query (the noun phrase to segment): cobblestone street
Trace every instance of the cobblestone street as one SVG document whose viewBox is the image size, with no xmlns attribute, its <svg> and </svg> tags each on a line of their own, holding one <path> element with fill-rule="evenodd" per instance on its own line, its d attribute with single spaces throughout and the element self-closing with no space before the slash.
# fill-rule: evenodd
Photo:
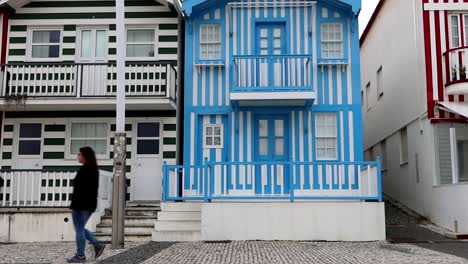
<svg viewBox="0 0 468 264">
<path fill-rule="evenodd" d="M 358 264 L 390 263 L 395 264 L 442 263 L 446 264 L 457 263 L 468 263 L 466 259 L 440 253 L 409 244 L 389 244 L 385 242 L 361 243 L 336 243 L 314 242 L 242 242 L 220 243 L 181 243 L 173 244 L 152 242 L 145 244 L 128 244 L 128 249 L 121 251 L 107 250 L 98 263 L 132 264 L 140 263 L 149 264 L 188 263 L 199 264 L 283 264 L 287 263 L 302 264 L 308 263 L 341 264 L 345 263 Z M 33 244 L 20 244 L 0 245 L 0 263 L 65 263 L 64 257 L 73 253 L 74 247 L 73 243 L 35 243 Z"/>
</svg>

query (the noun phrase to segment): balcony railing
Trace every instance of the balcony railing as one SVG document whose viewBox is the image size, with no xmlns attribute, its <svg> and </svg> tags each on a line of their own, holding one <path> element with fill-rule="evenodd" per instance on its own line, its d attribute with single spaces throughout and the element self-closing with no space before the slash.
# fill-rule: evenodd
<svg viewBox="0 0 468 264">
<path fill-rule="evenodd" d="M 298 162 L 290 161 L 278 162 L 273 161 L 269 162 L 206 162 L 201 166 L 174 166 L 164 165 L 163 173 L 163 197 L 164 201 L 189 200 L 285 200 L 289 201 L 302 200 L 367 200 L 382 201 L 382 195 L 380 161 L 374 162 Z M 182 186 L 182 193 L 179 192 Z"/>
<path fill-rule="evenodd" d="M 311 76 L 312 76 L 312 55 L 240 55 L 234 57 L 234 84 L 232 90 L 234 92 L 249 92 L 294 91 L 313 91 Z"/>
<path fill-rule="evenodd" d="M 66 208 L 70 206 L 72 191 L 73 193 L 73 182 L 76 172 L 68 171 L 52 171 L 30 170 L 2 170 L 0 173 L 0 207 L 53 207 L 58 208 L 62 207 Z M 98 199 L 99 203 L 99 207 L 106 207 L 110 206 L 111 198 L 111 185 L 112 175 L 110 172 L 100 171 Z"/>
<path fill-rule="evenodd" d="M 468 46 L 456 48 L 449 50 L 443 54 L 444 58 L 444 69 L 446 74 L 444 83 L 445 85 L 447 94 L 468 94 L 468 79 L 467 75 L 468 59 Z"/>
<path fill-rule="evenodd" d="M 70 63 L 22 63 L 20 64 L 9 64 L 1 65 L 0 74 L 1 96 L 6 97 L 20 96 L 35 97 L 114 97 L 116 94 L 116 63 Z M 171 99 L 175 99 L 176 91 L 176 70 L 172 65 L 155 62 L 126 63 L 126 95 L 130 97 L 166 97 Z"/>
</svg>

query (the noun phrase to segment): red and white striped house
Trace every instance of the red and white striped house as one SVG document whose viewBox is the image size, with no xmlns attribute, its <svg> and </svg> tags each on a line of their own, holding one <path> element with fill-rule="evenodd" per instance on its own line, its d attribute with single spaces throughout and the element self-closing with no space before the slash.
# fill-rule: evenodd
<svg viewBox="0 0 468 264">
<path fill-rule="evenodd" d="M 362 85 L 365 155 L 368 161 L 380 155 L 382 162 L 382 177 L 384 193 L 423 215 L 438 225 L 450 230 L 456 235 L 462 237 L 468 234 L 468 203 L 465 202 L 468 191 L 468 15 L 468 0 L 380 0 L 378 6 L 360 40 L 361 54 L 361 77 Z"/>
</svg>

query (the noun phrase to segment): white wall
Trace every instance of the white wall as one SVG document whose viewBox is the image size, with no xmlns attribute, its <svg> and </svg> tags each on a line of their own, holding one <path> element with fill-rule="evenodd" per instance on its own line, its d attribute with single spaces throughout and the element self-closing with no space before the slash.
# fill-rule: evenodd
<svg viewBox="0 0 468 264">
<path fill-rule="evenodd" d="M 340 202 L 278 203 L 205 203 L 202 207 L 202 238 L 209 241 L 230 240 L 296 240 L 303 241 L 315 240 L 338 241 L 368 241 L 385 240 L 385 215 L 383 203 L 354 202 Z"/>
<path fill-rule="evenodd" d="M 392 0 L 385 2 L 378 17 L 361 47 L 361 89 L 365 92 L 367 83 L 371 81 L 371 91 L 369 95 L 369 100 L 371 108 L 368 112 L 364 105 L 363 114 L 365 135 L 364 140 L 366 150 L 397 131 L 426 112 L 426 106 L 424 58 L 423 30 L 421 5 L 420 0 Z M 384 96 L 378 99 L 376 84 L 377 80 L 377 71 L 382 65 Z"/>
</svg>

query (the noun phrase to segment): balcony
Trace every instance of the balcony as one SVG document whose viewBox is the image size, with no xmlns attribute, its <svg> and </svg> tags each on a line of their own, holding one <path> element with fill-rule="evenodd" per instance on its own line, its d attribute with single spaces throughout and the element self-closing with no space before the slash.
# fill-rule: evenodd
<svg viewBox="0 0 468 264">
<path fill-rule="evenodd" d="M 468 46 L 456 48 L 449 50 L 443 54 L 446 74 L 445 79 L 445 90 L 446 94 L 451 95 L 457 95 L 468 94 L 468 79 L 467 75 L 468 57 Z"/>
<path fill-rule="evenodd" d="M 240 55 L 234 57 L 234 81 L 230 93 L 230 100 L 241 105 L 266 106 L 271 105 L 289 105 L 304 105 L 311 102 L 317 98 L 313 87 L 312 76 L 312 55 L 277 55 L 272 56 L 268 55 Z"/>
<path fill-rule="evenodd" d="M 115 100 L 117 83 L 116 78 L 116 63 L 21 63 L 19 64 L 6 64 L 1 66 L 0 73 L 0 107 L 7 109 L 20 106 L 27 110 L 48 110 L 60 108 L 62 110 L 81 110 L 85 107 L 94 110 L 111 110 L 115 108 Z M 176 91 L 176 69 L 169 64 L 163 64 L 156 62 L 126 63 L 126 84 L 127 106 L 128 110 L 171 110 L 175 109 Z"/>
</svg>

